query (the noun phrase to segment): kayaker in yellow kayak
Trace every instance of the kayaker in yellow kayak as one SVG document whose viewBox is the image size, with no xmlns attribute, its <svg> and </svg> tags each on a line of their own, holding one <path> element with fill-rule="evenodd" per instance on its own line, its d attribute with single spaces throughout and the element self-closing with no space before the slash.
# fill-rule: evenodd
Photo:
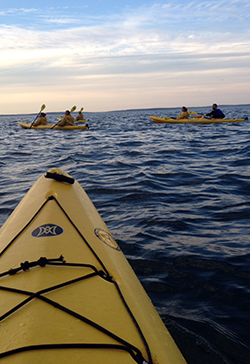
<svg viewBox="0 0 250 364">
<path fill-rule="evenodd" d="M 189 114 L 187 109 L 184 105 L 182 108 L 182 111 L 180 115 L 175 118 L 177 119 L 188 119 L 190 114 Z"/>
<path fill-rule="evenodd" d="M 76 118 L 75 121 L 79 121 L 84 120 L 84 116 L 80 110 L 79 113 Z"/>
<path fill-rule="evenodd" d="M 47 125 L 47 118 L 45 113 L 40 113 L 39 117 L 35 123 L 34 122 L 33 126 L 43 125 Z"/>
<path fill-rule="evenodd" d="M 212 111 L 207 114 L 204 115 L 206 116 L 217 119 L 221 119 L 225 118 L 225 116 L 223 112 L 219 109 L 218 108 L 217 104 L 214 103 L 212 106 Z"/>
<path fill-rule="evenodd" d="M 69 125 L 73 126 L 74 125 L 74 121 L 75 121 L 73 116 L 71 115 L 69 110 L 66 110 L 65 112 L 65 116 L 63 118 L 57 125 L 60 126 L 65 126 Z"/>
<path fill-rule="evenodd" d="M 188 119 L 190 115 L 188 112 L 188 109 L 184 106 L 183 105 L 181 114 L 178 115 L 180 116 L 174 117 L 171 116 L 171 119 L 178 119 L 176 120 L 184 119 Z"/>
</svg>

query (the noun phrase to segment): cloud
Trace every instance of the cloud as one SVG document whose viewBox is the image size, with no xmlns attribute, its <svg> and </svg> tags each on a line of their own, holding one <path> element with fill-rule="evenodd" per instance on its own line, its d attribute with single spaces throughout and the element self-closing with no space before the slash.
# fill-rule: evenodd
<svg viewBox="0 0 250 364">
<path fill-rule="evenodd" d="M 18 16 L 22 16 L 24 13 L 25 15 L 27 14 L 31 15 L 31 13 L 37 13 L 37 9 L 33 8 L 9 8 L 0 11 L 0 16 L 7 16 L 11 15 L 11 16 L 15 15 Z"/>
<path fill-rule="evenodd" d="M 0 26 L 0 42 L 2 53 L 0 63 L 1 67 L 5 67 L 24 64 L 42 64 L 46 62 L 47 66 L 60 63 L 61 67 L 81 64 L 82 60 L 88 57 L 109 57 L 141 55 L 156 55 L 163 54 L 168 58 L 172 53 L 181 55 L 184 54 L 193 54 L 198 58 L 206 54 L 223 54 L 232 52 L 232 50 L 239 55 L 248 52 L 249 48 L 250 38 L 249 29 L 239 36 L 235 34 L 225 31 L 217 32 L 212 30 L 183 32 L 170 29 L 143 29 L 138 26 L 132 27 L 129 19 L 128 22 L 101 25 L 76 27 L 68 29 L 64 29 L 47 31 L 42 31 L 31 29 L 25 29 L 14 26 Z"/>
<path fill-rule="evenodd" d="M 109 95 L 118 101 L 119 97 L 113 95 L 112 87 L 124 96 L 128 89 L 131 95 L 138 93 L 137 98 L 128 97 L 131 103 L 143 98 L 139 93 L 149 98 L 149 93 L 156 92 L 161 98 L 171 85 L 173 95 L 179 92 L 185 94 L 187 88 L 196 87 L 197 91 L 204 87 L 205 92 L 223 77 L 225 81 L 223 85 L 219 84 L 218 90 L 226 89 L 231 82 L 245 90 L 250 84 L 249 75 L 250 53 L 249 1 L 232 1 L 179 2 L 158 3 L 149 7 L 143 6 L 136 9 L 128 8 L 119 13 L 102 16 L 85 15 L 83 25 L 79 22 L 80 16 L 68 9 L 66 13 L 61 9 L 57 12 L 52 7 L 43 12 L 38 9 L 12 9 L 13 13 L 36 15 L 36 21 L 15 25 L 1 24 L 0 29 L 0 38 L 1 56 L 0 61 L 1 93 L 9 94 L 12 87 L 16 90 L 27 89 L 27 95 L 41 95 L 41 90 L 55 99 L 56 89 L 60 88 L 61 95 L 68 94 L 69 90 L 76 97 L 75 86 L 80 87 L 81 92 L 88 97 L 81 85 L 87 85 L 92 97 L 94 91 L 103 96 Z M 62 88 L 67 85 L 66 92 Z"/>
</svg>

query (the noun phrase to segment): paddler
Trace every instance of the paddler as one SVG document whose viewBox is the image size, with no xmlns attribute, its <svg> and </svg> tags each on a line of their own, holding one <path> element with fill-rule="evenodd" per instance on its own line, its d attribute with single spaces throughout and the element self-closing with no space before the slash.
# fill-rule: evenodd
<svg viewBox="0 0 250 364">
<path fill-rule="evenodd" d="M 188 119 L 190 115 L 187 108 L 184 106 L 183 106 L 181 110 L 182 110 L 181 114 L 178 115 L 180 116 L 175 117 L 171 117 L 171 119 L 178 119 L 176 120 L 184 119 Z"/>
<path fill-rule="evenodd" d="M 73 116 L 71 115 L 69 110 L 66 110 L 65 112 L 65 116 L 63 118 L 57 125 L 60 126 L 72 126 L 74 125 L 74 121 L 75 121 Z"/>
<path fill-rule="evenodd" d="M 177 120 L 182 119 L 188 119 L 190 115 L 188 112 L 188 110 L 184 105 L 182 108 L 182 111 L 180 115 L 176 117 Z"/>
<path fill-rule="evenodd" d="M 204 115 L 206 116 L 217 119 L 221 119 L 225 118 L 225 116 L 223 112 L 219 109 L 216 103 L 215 102 L 212 106 L 212 111 L 207 114 Z"/>
<path fill-rule="evenodd" d="M 39 117 L 35 123 L 34 122 L 33 126 L 43 125 L 47 125 L 47 118 L 45 113 L 40 113 Z"/>
<path fill-rule="evenodd" d="M 79 113 L 76 118 L 75 121 L 79 121 L 84 120 L 84 117 L 81 111 L 79 111 Z"/>
</svg>

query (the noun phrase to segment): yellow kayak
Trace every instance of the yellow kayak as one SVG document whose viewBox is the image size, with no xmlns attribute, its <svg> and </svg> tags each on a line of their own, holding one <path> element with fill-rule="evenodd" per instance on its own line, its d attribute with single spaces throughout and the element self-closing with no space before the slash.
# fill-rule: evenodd
<svg viewBox="0 0 250 364">
<path fill-rule="evenodd" d="M 73 364 L 77 363 L 92 364 L 182 364 L 186 363 L 183 357 L 128 262 L 105 224 L 87 195 L 78 182 L 59 169 L 53 169 L 39 178 L 2 227 L 0 231 L 0 319 L 1 327 L 0 354 L 1 364 L 48 363 Z"/>
<path fill-rule="evenodd" d="M 242 122 L 247 120 L 247 118 L 243 119 L 245 118 L 225 119 L 210 119 L 201 117 L 197 118 L 179 119 L 174 119 L 170 117 L 162 117 L 150 116 L 150 117 L 153 122 L 160 123 L 176 123 L 180 124 L 187 123 L 200 123 L 204 124 L 219 123 L 238 122 Z"/>
<path fill-rule="evenodd" d="M 80 123 L 85 123 L 89 122 L 89 119 L 83 119 L 81 120 L 75 120 L 75 122 Z"/>
<path fill-rule="evenodd" d="M 53 126 L 57 124 L 52 124 L 33 126 L 31 127 L 31 125 L 33 123 L 28 123 L 20 121 L 18 121 L 18 123 L 22 128 L 27 129 L 35 129 L 44 129 L 61 130 L 75 130 L 82 129 L 86 130 L 90 128 L 88 126 L 87 124 L 83 125 L 63 126 Z"/>
</svg>

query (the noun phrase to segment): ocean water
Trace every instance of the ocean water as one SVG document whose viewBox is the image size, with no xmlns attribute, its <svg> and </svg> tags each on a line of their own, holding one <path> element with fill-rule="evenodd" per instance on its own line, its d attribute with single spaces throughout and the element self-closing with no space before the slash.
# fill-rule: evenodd
<svg viewBox="0 0 250 364">
<path fill-rule="evenodd" d="M 18 120 L 32 122 L 36 115 L 0 115 L 0 227 L 35 181 L 50 168 L 57 167 L 62 168 L 78 181 L 87 192 L 138 276 L 166 325 L 189 364 L 250 364 L 250 195 L 250 122 L 205 125 L 199 124 L 154 124 L 148 116 L 178 116 L 180 108 L 117 111 L 101 113 L 84 113 L 90 125 L 89 131 L 24 130 L 17 124 Z M 250 117 L 250 105 L 221 106 L 227 117 Z M 59 112 L 48 114 L 48 122 L 56 122 Z M 210 107 L 191 109 L 200 113 L 210 112 Z"/>
</svg>

